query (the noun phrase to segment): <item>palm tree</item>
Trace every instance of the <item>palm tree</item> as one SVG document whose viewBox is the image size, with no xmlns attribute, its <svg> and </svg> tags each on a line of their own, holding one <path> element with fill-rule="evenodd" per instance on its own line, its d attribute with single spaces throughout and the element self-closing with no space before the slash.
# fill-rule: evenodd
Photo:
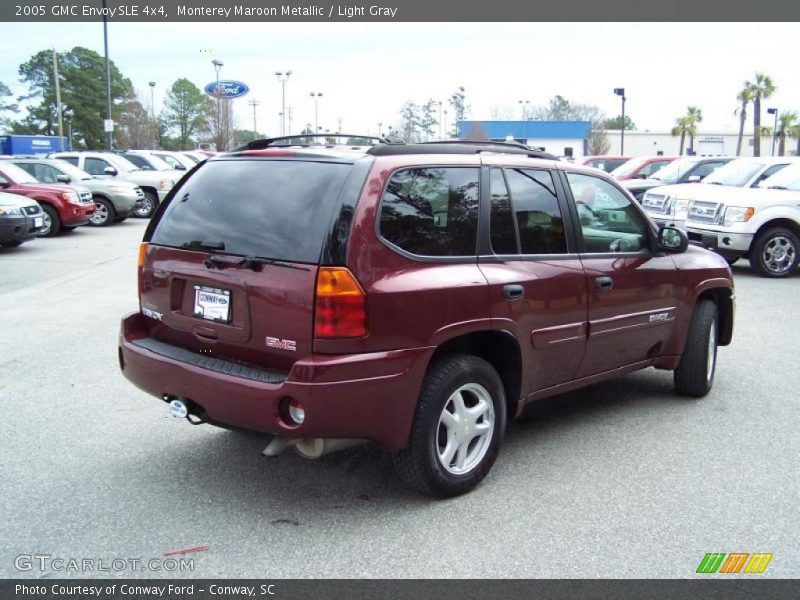
<svg viewBox="0 0 800 600">
<path fill-rule="evenodd" d="M 779 148 L 778 152 L 779 156 L 785 156 L 786 136 L 792 136 L 797 130 L 800 123 L 798 120 L 798 113 L 793 111 L 787 111 L 779 114 L 778 125 L 778 130 L 777 134 L 779 139 Z"/>
<path fill-rule="evenodd" d="M 741 107 L 736 110 L 734 114 L 738 114 L 740 123 L 739 124 L 739 131 L 737 145 L 736 155 L 740 157 L 745 124 L 747 116 L 747 106 L 753 101 L 752 88 L 752 84 L 748 81 L 746 81 L 743 88 L 737 96 L 737 100 L 741 103 Z"/>
<path fill-rule="evenodd" d="M 687 109 L 687 132 L 690 137 L 690 147 L 693 154 L 695 153 L 694 144 L 694 137 L 697 132 L 697 124 L 702 121 L 702 110 L 695 106 L 689 106 Z"/>
<path fill-rule="evenodd" d="M 761 118 L 761 100 L 769 98 L 776 90 L 776 86 L 770 77 L 761 73 L 756 73 L 754 82 L 751 85 L 751 91 L 753 96 L 754 116 L 754 147 L 753 156 L 760 157 L 761 126 L 760 124 Z"/>
<path fill-rule="evenodd" d="M 674 136 L 681 135 L 679 155 L 683 155 L 686 135 L 690 135 L 690 150 L 694 151 L 693 143 L 697 130 L 697 125 L 702 119 L 702 112 L 698 107 L 692 106 L 687 106 L 687 114 L 676 119 L 676 123 L 670 134 Z"/>
<path fill-rule="evenodd" d="M 680 135 L 680 145 L 679 156 L 683 155 L 686 133 L 687 133 L 688 121 L 686 116 L 683 116 L 676 119 L 676 123 L 671 131 L 671 135 L 674 136 Z"/>
</svg>

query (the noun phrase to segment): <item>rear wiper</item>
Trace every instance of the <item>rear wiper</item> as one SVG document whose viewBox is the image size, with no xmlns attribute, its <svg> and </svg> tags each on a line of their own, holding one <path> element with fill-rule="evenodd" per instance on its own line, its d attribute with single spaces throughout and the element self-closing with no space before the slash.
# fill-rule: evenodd
<svg viewBox="0 0 800 600">
<path fill-rule="evenodd" d="M 194 241 L 185 242 L 179 247 L 189 249 L 212 250 L 225 250 L 225 244 L 223 241 L 211 240 L 192 240 Z"/>
<path fill-rule="evenodd" d="M 237 260 L 231 260 L 226 257 L 220 256 L 211 256 L 204 260 L 206 267 L 223 269 L 229 267 L 247 268 L 252 270 L 257 271 L 261 265 L 268 265 L 292 269 L 307 271 L 309 269 L 273 259 L 269 259 L 252 256 L 247 256 Z"/>
</svg>

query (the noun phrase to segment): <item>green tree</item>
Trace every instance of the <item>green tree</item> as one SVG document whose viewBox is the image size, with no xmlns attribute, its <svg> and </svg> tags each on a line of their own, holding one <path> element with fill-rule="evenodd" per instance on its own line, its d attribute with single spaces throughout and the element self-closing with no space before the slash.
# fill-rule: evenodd
<svg viewBox="0 0 800 600">
<path fill-rule="evenodd" d="M 683 155 L 685 144 L 687 134 L 690 138 L 690 149 L 694 151 L 693 143 L 697 130 L 697 124 L 702 121 L 702 112 L 698 107 L 690 106 L 687 109 L 687 114 L 676 119 L 675 125 L 670 132 L 674 136 L 680 135 L 680 146 L 679 155 Z"/>
<path fill-rule="evenodd" d="M 73 138 L 76 144 L 88 148 L 103 148 L 107 142 L 103 127 L 103 119 L 106 114 L 104 59 L 94 51 L 77 46 L 66 52 L 58 54 L 59 77 L 61 92 L 62 110 L 69 108 L 73 112 L 72 123 Z M 52 135 L 56 133 L 57 117 L 53 63 L 53 54 L 51 50 L 41 50 L 19 67 L 20 81 L 29 87 L 28 94 L 21 96 L 19 101 L 31 101 L 27 108 L 28 114 L 22 121 L 11 126 L 18 133 L 27 133 Z M 124 77 L 111 60 L 109 66 L 112 109 L 112 117 L 116 122 L 123 116 L 128 105 L 125 101 L 134 94 L 130 80 Z"/>
<path fill-rule="evenodd" d="M 744 86 L 737 96 L 737 101 L 741 104 L 734 114 L 738 114 L 739 120 L 739 132 L 738 134 L 736 156 L 740 156 L 745 124 L 747 116 L 747 106 L 753 101 L 753 97 L 750 82 L 744 82 Z"/>
<path fill-rule="evenodd" d="M 192 147 L 197 136 L 208 134 L 212 131 L 212 124 L 214 117 L 215 106 L 213 101 L 202 93 L 200 89 L 187 79 L 182 78 L 175 81 L 167 93 L 163 111 L 161 117 L 168 130 L 174 133 L 181 151 Z"/>
<path fill-rule="evenodd" d="M 5 83 L 0 82 L 0 131 L 5 131 L 9 125 L 10 121 L 3 113 L 11 112 L 12 113 L 17 113 L 19 109 L 17 104 L 6 100 L 12 96 L 11 91 Z"/>
<path fill-rule="evenodd" d="M 680 135 L 680 144 L 679 155 L 683 155 L 685 140 L 688 125 L 687 116 L 682 116 L 675 120 L 677 121 L 671 131 L 671 135 L 674 136 Z"/>
<path fill-rule="evenodd" d="M 687 109 L 687 132 L 690 137 L 690 147 L 693 154 L 695 153 L 694 142 L 694 138 L 697 133 L 697 125 L 703 120 L 701 108 L 690 106 Z"/>
<path fill-rule="evenodd" d="M 753 114 L 754 128 L 754 145 L 753 156 L 760 157 L 761 127 L 761 100 L 771 97 L 776 91 L 776 87 L 772 79 L 768 76 L 759 72 L 755 74 L 754 81 L 748 85 L 752 94 L 752 99 L 754 110 Z"/>
<path fill-rule="evenodd" d="M 451 96 L 448 101 L 453 110 L 452 138 L 458 138 L 459 131 L 458 126 L 459 122 L 464 121 L 470 109 L 466 102 L 465 88 L 460 86 Z"/>
<path fill-rule="evenodd" d="M 606 129 L 621 130 L 623 125 L 623 121 L 621 115 L 611 118 L 605 119 L 603 124 Z M 636 126 L 630 117 L 631 116 L 626 115 L 624 121 L 624 130 L 636 130 Z"/>
</svg>

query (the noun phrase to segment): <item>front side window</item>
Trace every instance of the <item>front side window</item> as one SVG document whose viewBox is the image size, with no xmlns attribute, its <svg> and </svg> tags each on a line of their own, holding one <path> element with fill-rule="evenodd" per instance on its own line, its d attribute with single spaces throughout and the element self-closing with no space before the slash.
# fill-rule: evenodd
<svg viewBox="0 0 800 600">
<path fill-rule="evenodd" d="M 379 229 L 384 239 L 412 254 L 424 256 L 472 256 L 476 254 L 479 187 L 479 169 L 455 167 L 428 167 L 401 170 L 392 175 L 382 199 Z"/>
<path fill-rule="evenodd" d="M 648 241 L 646 220 L 634 206 L 625 194 L 608 182 L 598 177 L 575 173 L 566 173 L 579 216 L 585 252 L 597 253 L 638 252 L 646 250 Z"/>
<path fill-rule="evenodd" d="M 697 176 L 702 179 L 712 173 L 726 163 L 720 162 L 708 162 L 700 165 L 694 170 L 691 172 L 691 176 Z"/>
<path fill-rule="evenodd" d="M 93 175 L 106 175 L 105 170 L 106 168 L 111 166 L 108 162 L 102 159 L 91 157 L 87 157 L 85 160 L 85 171 Z"/>
</svg>

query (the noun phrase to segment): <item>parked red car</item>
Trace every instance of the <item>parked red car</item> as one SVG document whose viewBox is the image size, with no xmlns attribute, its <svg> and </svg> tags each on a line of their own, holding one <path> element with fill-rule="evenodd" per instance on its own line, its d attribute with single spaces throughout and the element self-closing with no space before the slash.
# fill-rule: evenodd
<svg viewBox="0 0 800 600">
<path fill-rule="evenodd" d="M 577 164 L 588 166 L 610 172 L 632 158 L 629 156 L 601 156 L 593 155 L 591 156 L 585 156 L 577 160 Z"/>
<path fill-rule="evenodd" d="M 664 156 L 651 156 L 647 157 L 634 157 L 612 170 L 610 174 L 618 180 L 643 179 L 647 179 L 655 172 L 678 158 L 674 156 L 670 157 Z"/>
<path fill-rule="evenodd" d="M 57 184 L 42 184 L 23 169 L 3 159 L 0 163 L 0 191 L 22 195 L 37 201 L 43 209 L 43 225 L 40 236 L 52 236 L 65 229 L 73 229 L 78 226 L 87 224 L 91 215 L 96 211 L 91 191 L 87 188 Z"/>
<path fill-rule="evenodd" d="M 361 150 L 298 147 L 280 139 L 251 142 L 245 149 L 209 159 L 181 180 L 153 217 L 140 248 L 138 279 L 140 310 L 122 320 L 118 357 L 123 375 L 143 390 L 165 401 L 175 417 L 276 435 L 264 452 L 272 457 L 291 445 L 308 458 L 370 439 L 391 453 L 401 479 L 426 494 L 449 497 L 469 491 L 487 474 L 497 456 L 508 419 L 518 416 L 527 403 L 646 367 L 673 370 L 677 393 L 702 397 L 712 388 L 718 346 L 730 344 L 734 317 L 732 274 L 722 257 L 689 244 L 683 231 L 667 227 L 657 230 L 636 202 L 608 175 L 566 163 L 544 153 L 499 143 L 378 144 Z"/>
</svg>

